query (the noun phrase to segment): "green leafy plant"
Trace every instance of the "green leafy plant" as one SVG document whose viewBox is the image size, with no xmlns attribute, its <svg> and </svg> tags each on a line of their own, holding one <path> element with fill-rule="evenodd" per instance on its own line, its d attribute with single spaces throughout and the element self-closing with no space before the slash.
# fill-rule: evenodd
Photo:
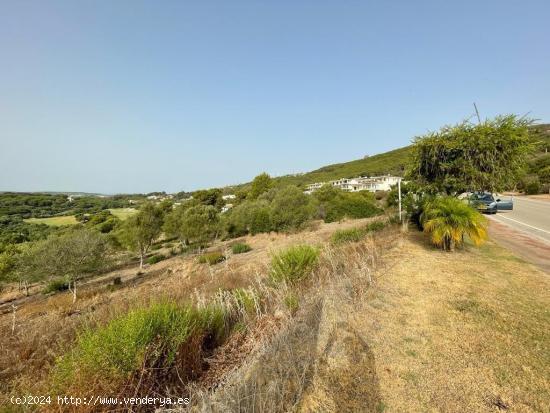
<svg viewBox="0 0 550 413">
<path fill-rule="evenodd" d="M 357 228 L 353 228 L 347 229 L 338 230 L 334 232 L 331 238 L 331 242 L 336 245 L 346 243 L 357 242 L 361 240 L 365 237 L 366 233 L 365 229 Z"/>
<path fill-rule="evenodd" d="M 454 197 L 446 196 L 448 197 L 439 197 L 425 203 L 423 212 L 421 216 L 421 220 L 423 227 L 425 233 L 429 234 L 433 244 L 447 251 L 452 251 L 457 246 L 461 246 L 464 242 L 464 237 L 468 236 L 475 245 L 479 245 L 487 239 L 487 220 L 476 210 Z"/>
<path fill-rule="evenodd" d="M 294 315 L 298 309 L 299 307 L 299 299 L 296 294 L 292 292 L 285 296 L 283 301 L 285 305 L 292 315 Z"/>
<path fill-rule="evenodd" d="M 147 259 L 147 263 L 151 265 L 154 264 L 155 264 L 167 258 L 163 255 L 161 254 L 157 254 L 152 256 Z"/>
<path fill-rule="evenodd" d="M 496 192 L 513 187 L 524 172 L 529 155 L 534 149 L 529 127 L 533 122 L 529 119 L 512 115 L 506 115 L 476 123 L 466 121 L 456 125 L 444 127 L 440 130 L 415 139 L 412 157 L 407 174 L 409 179 L 425 193 L 439 194 L 444 193 L 450 195 L 473 190 L 485 190 Z"/>
<path fill-rule="evenodd" d="M 182 345 L 193 338 L 210 336 L 214 341 L 222 339 L 225 333 L 224 310 L 220 307 L 208 307 L 199 309 L 189 306 L 180 306 L 172 302 L 161 302 L 148 307 L 134 310 L 123 316 L 114 319 L 105 325 L 95 328 L 87 328 L 80 333 L 72 351 L 58 359 L 53 371 L 52 381 L 59 391 L 69 390 L 74 386 L 80 388 L 94 384 L 111 388 L 123 383 L 133 373 L 145 367 L 167 370 L 175 366 L 177 358 L 188 356 L 179 352 Z"/>
<path fill-rule="evenodd" d="M 531 179 L 525 186 L 525 193 L 529 195 L 534 195 L 540 193 L 541 187 L 541 185 L 538 179 L 538 178 L 534 179 Z"/>
<path fill-rule="evenodd" d="M 366 229 L 369 232 L 376 232 L 380 231 L 385 228 L 386 225 L 385 222 L 381 221 L 374 221 L 367 224 Z"/>
<path fill-rule="evenodd" d="M 43 291 L 44 294 L 47 294 L 55 292 L 64 291 L 69 289 L 69 285 L 67 281 L 66 280 L 62 278 L 58 278 L 51 281 L 46 285 Z"/>
<path fill-rule="evenodd" d="M 256 311 L 257 303 L 257 297 L 253 290 L 240 288 L 235 289 L 231 292 L 239 306 L 245 313 L 252 314 Z"/>
<path fill-rule="evenodd" d="M 206 263 L 210 265 L 214 265 L 224 261 L 227 258 L 220 252 L 216 251 L 214 252 L 210 252 L 202 254 L 198 259 L 199 263 Z"/>
<path fill-rule="evenodd" d="M 271 269 L 270 276 L 273 281 L 278 282 L 282 282 L 295 283 L 305 278 L 310 275 L 317 265 L 320 251 L 316 248 L 308 245 L 295 245 L 273 256 L 271 262 Z"/>
<path fill-rule="evenodd" d="M 251 251 L 251 247 L 248 244 L 244 243 L 236 243 L 232 245 L 231 248 L 233 254 L 238 254 L 245 253 Z"/>
</svg>

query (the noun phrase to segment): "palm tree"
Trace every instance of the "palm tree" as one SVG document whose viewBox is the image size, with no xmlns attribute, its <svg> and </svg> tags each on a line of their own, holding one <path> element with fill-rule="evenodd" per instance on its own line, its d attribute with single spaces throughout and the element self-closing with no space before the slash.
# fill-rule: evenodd
<svg viewBox="0 0 550 413">
<path fill-rule="evenodd" d="M 421 221 L 423 225 L 424 232 L 430 234 L 431 240 L 433 244 L 447 251 L 453 251 L 456 246 L 461 246 L 464 241 L 464 235 L 466 235 L 473 241 L 475 245 L 481 245 L 487 238 L 487 220 L 481 213 L 456 198 L 449 196 L 436 198 L 426 203 L 421 217 Z"/>
</svg>

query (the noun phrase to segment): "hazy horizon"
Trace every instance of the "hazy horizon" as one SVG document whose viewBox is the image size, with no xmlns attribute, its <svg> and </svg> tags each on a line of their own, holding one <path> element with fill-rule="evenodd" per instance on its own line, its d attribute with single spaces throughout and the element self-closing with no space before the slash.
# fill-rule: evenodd
<svg viewBox="0 0 550 413">
<path fill-rule="evenodd" d="M 550 121 L 550 51 L 550 27 L 545 20 L 550 13 L 549 2 L 469 1 L 449 4 L 433 1 L 366 4 L 359 2 L 219 2 L 141 1 L 35 1 L 4 1 L 0 3 L 0 148 L 0 191 L 36 192 L 145 193 L 156 191 L 176 192 L 244 183 L 263 171 L 275 176 L 312 171 L 325 165 L 344 162 L 406 146 L 413 137 L 474 115 L 475 101 L 483 118 L 509 113 L 528 114 L 544 123 Z"/>
</svg>

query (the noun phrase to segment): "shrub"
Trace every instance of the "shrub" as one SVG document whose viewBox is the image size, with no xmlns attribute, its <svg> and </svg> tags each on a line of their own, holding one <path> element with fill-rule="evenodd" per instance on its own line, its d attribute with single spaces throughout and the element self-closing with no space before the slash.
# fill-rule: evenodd
<svg viewBox="0 0 550 413">
<path fill-rule="evenodd" d="M 236 301 L 241 309 L 246 313 L 251 314 L 256 311 L 256 307 L 257 301 L 255 293 L 251 289 L 247 290 L 242 288 L 238 288 L 234 290 L 233 289 L 232 293 Z"/>
<path fill-rule="evenodd" d="M 214 265 L 218 263 L 222 262 L 227 258 L 220 252 L 216 251 L 214 252 L 210 252 L 202 254 L 199 258 L 199 263 L 207 263 L 210 265 Z"/>
<path fill-rule="evenodd" d="M 353 193 L 349 193 L 333 187 L 326 185 L 314 193 L 314 197 L 318 202 L 318 211 L 317 216 L 327 222 L 333 222 L 338 221 L 344 218 L 365 218 L 374 216 L 379 214 L 383 211 L 375 205 L 375 199 L 373 194 L 365 191 Z"/>
<path fill-rule="evenodd" d="M 220 342 L 225 334 L 225 320 L 224 311 L 219 307 L 209 307 L 198 309 L 188 306 L 180 306 L 170 302 L 163 302 L 132 311 L 121 317 L 114 319 L 107 324 L 97 328 L 89 328 L 80 333 L 72 351 L 58 359 L 54 368 L 52 380 L 57 391 L 87 388 L 95 383 L 100 389 L 120 387 L 132 374 L 144 368 L 152 369 L 153 373 L 164 374 L 177 364 L 178 359 L 190 358 L 188 351 L 201 351 L 201 345 L 191 347 L 190 350 L 181 351 L 183 345 L 194 338 L 211 337 L 213 342 Z"/>
<path fill-rule="evenodd" d="M 254 234 L 272 231 L 271 230 L 271 223 L 269 202 L 265 200 L 259 200 L 255 201 L 246 201 L 234 208 L 224 215 L 224 224 L 227 234 L 231 237 L 235 237 L 244 235 L 248 233 Z"/>
<path fill-rule="evenodd" d="M 310 202 L 310 198 L 306 195 L 298 188 L 294 186 L 287 186 L 277 192 L 271 204 L 271 222 L 275 231 L 285 231 L 298 229 L 313 216 L 314 211 Z"/>
<path fill-rule="evenodd" d="M 534 179 L 530 181 L 525 185 L 525 193 L 529 195 L 539 194 L 541 187 L 541 185 L 538 179 Z"/>
<path fill-rule="evenodd" d="M 477 211 L 457 198 L 448 196 L 446 197 L 440 197 L 425 203 L 421 219 L 425 233 L 429 234 L 433 244 L 442 248 L 447 251 L 452 251 L 455 246 L 462 246 L 466 234 L 477 245 L 481 244 L 487 237 L 487 220 Z"/>
<path fill-rule="evenodd" d="M 385 226 L 386 224 L 382 221 L 375 221 L 367 224 L 366 229 L 369 232 L 376 232 L 382 230 Z"/>
<path fill-rule="evenodd" d="M 270 275 L 272 280 L 276 282 L 284 282 L 295 283 L 310 275 L 316 266 L 318 261 L 319 253 L 318 249 L 308 245 L 298 245 L 289 248 L 273 256 L 271 262 L 271 270 Z"/>
<path fill-rule="evenodd" d="M 334 232 L 331 238 L 332 243 L 337 245 L 340 244 L 353 242 L 357 242 L 363 239 L 366 233 L 365 230 L 358 228 L 353 228 L 347 229 L 338 230 Z"/>
<path fill-rule="evenodd" d="M 51 281 L 47 284 L 43 291 L 44 294 L 48 294 L 50 293 L 68 290 L 69 286 L 68 281 L 62 278 L 58 278 Z"/>
<path fill-rule="evenodd" d="M 294 315 L 298 309 L 299 307 L 299 298 L 292 292 L 285 296 L 283 301 L 285 305 L 292 315 Z"/>
<path fill-rule="evenodd" d="M 167 258 L 163 255 L 161 254 L 157 254 L 148 258 L 147 263 L 151 265 L 154 264 L 155 264 Z"/>
<path fill-rule="evenodd" d="M 243 243 L 236 243 L 231 246 L 232 252 L 234 254 L 238 254 L 245 253 L 251 251 L 251 247 L 247 244 Z"/>
</svg>

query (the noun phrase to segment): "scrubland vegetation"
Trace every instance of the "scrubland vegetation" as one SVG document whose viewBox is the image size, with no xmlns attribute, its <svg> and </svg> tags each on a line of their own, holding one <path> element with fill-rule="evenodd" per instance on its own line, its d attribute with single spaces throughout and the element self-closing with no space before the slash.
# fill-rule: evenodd
<svg viewBox="0 0 550 413">
<path fill-rule="evenodd" d="M 417 409 L 455 411 L 465 402 L 460 392 L 450 391 L 448 396 L 427 397 L 418 378 L 433 375 L 464 387 L 469 398 L 464 405 L 474 409 L 515 406 L 524 411 L 538 411 L 549 399 L 540 393 L 547 386 L 539 365 L 548 365 L 548 335 L 541 333 L 549 323 L 542 310 L 549 300 L 540 293 L 547 282 L 537 274 L 536 281 L 524 281 L 515 308 L 478 296 L 476 290 L 490 291 L 493 286 L 506 296 L 515 282 L 509 275 L 514 271 L 530 277 L 515 261 L 491 243 L 478 249 L 487 239 L 487 222 L 481 214 L 455 196 L 469 188 L 503 190 L 518 182 L 534 148 L 528 120 L 508 115 L 475 125 L 462 123 L 416 139 L 403 190 L 404 218 L 396 218 L 396 194 L 348 193 L 327 185 L 309 195 L 297 186 L 259 174 L 250 185 L 241 188 L 227 210 L 220 189 L 199 190 L 175 204 L 172 199 L 154 203 L 141 199 L 134 212 L 122 215 L 113 211 L 128 207 L 127 198 L 102 203 L 78 201 L 72 212 L 78 224 L 56 228 L 19 221 L 36 216 L 17 201 L 11 206 L 22 213 L 10 215 L 0 251 L 0 279 L 5 289 L 0 307 L 0 391 L 8 396 L 21 394 L 142 396 L 191 396 L 191 411 L 402 411 L 407 397 Z M 471 387 L 459 371 L 454 378 L 442 373 L 420 342 L 444 360 L 483 357 L 496 376 L 478 371 L 484 393 Z M 522 358 L 521 362 L 508 362 L 505 347 L 485 348 L 475 339 L 481 330 L 503 337 Z M 448 351 L 444 338 L 457 335 L 455 321 L 463 323 L 466 348 L 456 344 Z M 479 261 L 484 274 L 459 267 L 472 256 Z M 505 257 L 504 278 L 490 264 L 498 263 L 491 254 Z M 405 278 L 410 268 L 421 286 L 409 286 Z M 60 198 L 45 207 L 54 212 L 66 207 Z M 516 379 L 519 366 L 533 372 L 528 378 Z M 21 224 L 33 229 L 10 241 Z M 109 410 L 105 406 L 70 408 L 78 411 Z M 429 339 L 409 327 L 421 323 Z M 380 335 L 380 324 L 392 335 L 392 342 Z M 413 295 L 425 305 L 420 307 L 405 298 Z M 408 222 L 425 233 L 407 231 Z M 58 411 L 58 406 L 40 406 L 41 410 Z M 393 365 L 392 358 L 401 360 L 403 365 Z M 403 352 L 415 360 L 402 360 Z M 401 305 L 410 317 L 403 319 Z M 398 266 L 402 259 L 409 267 Z"/>
</svg>

